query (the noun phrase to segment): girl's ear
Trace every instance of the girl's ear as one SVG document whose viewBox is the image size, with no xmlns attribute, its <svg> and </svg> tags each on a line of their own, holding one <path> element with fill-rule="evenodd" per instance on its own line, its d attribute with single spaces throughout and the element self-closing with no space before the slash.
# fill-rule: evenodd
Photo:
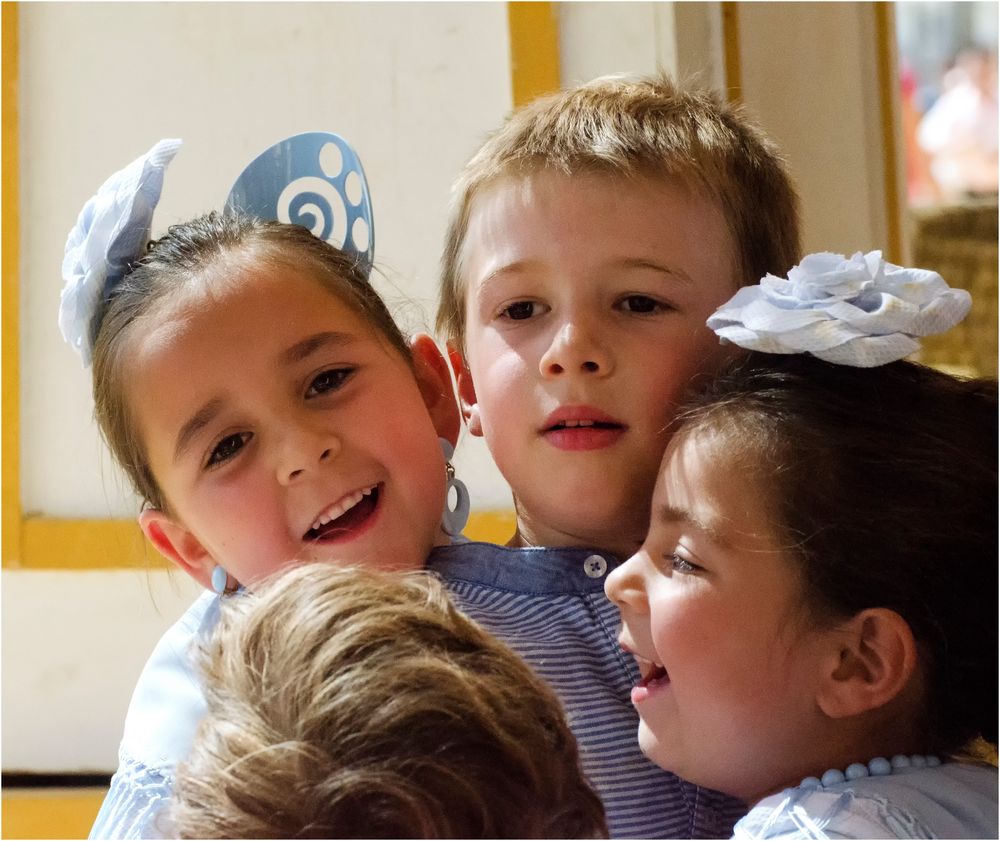
<svg viewBox="0 0 1000 841">
<path fill-rule="evenodd" d="M 446 438 L 454 447 L 457 442 L 461 424 L 450 372 L 448 365 L 432 337 L 426 334 L 417 334 L 410 341 L 415 376 L 423 399 L 439 437 Z"/>
<path fill-rule="evenodd" d="M 211 575 L 216 563 L 208 552 L 190 531 L 162 511 L 148 508 L 139 514 L 139 525 L 145 536 L 159 552 L 182 569 L 207 589 L 211 589 Z"/>
<path fill-rule="evenodd" d="M 832 648 L 826 659 L 817 700 L 822 711 L 831 718 L 845 718 L 883 707 L 901 694 L 913 676 L 917 665 L 917 646 L 910 626 L 899 614 L 886 608 L 874 608 L 861 611 L 830 634 Z"/>
<path fill-rule="evenodd" d="M 461 351 L 449 342 L 448 347 L 449 359 L 456 378 L 459 399 L 462 415 L 466 420 L 470 433 L 478 437 L 482 437 L 483 432 L 474 383 L 465 358 Z"/>
</svg>

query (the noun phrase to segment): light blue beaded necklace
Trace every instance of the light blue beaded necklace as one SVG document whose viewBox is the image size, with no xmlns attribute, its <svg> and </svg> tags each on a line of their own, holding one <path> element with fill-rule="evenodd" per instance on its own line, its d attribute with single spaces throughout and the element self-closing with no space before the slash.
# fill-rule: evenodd
<svg viewBox="0 0 1000 841">
<path fill-rule="evenodd" d="M 837 769 L 829 769 L 819 778 L 812 776 L 804 778 L 800 784 L 800 788 L 818 789 L 871 776 L 890 776 L 894 771 L 911 767 L 915 768 L 934 767 L 941 765 L 941 761 L 936 755 L 916 755 L 908 756 L 900 754 L 889 760 L 883 757 L 877 757 L 866 763 L 853 763 L 844 771 Z"/>
</svg>

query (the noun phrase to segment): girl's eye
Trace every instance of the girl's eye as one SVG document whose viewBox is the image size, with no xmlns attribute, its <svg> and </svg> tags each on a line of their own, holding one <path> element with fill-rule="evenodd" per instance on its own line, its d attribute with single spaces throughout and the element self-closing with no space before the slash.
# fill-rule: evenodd
<svg viewBox="0 0 1000 841">
<path fill-rule="evenodd" d="M 620 301 L 619 306 L 625 311 L 638 314 L 649 314 L 666 310 L 668 306 L 653 298 L 645 295 L 629 295 Z"/>
<path fill-rule="evenodd" d="M 668 560 L 674 572 L 685 573 L 692 573 L 696 572 L 701 568 L 688 560 L 675 553 L 668 556 Z"/>
<path fill-rule="evenodd" d="M 218 442 L 212 450 L 207 460 L 206 467 L 212 467 L 224 463 L 234 457 L 249 441 L 252 434 L 248 432 L 231 434 Z"/>
<path fill-rule="evenodd" d="M 525 320 L 537 315 L 542 314 L 543 308 L 541 304 L 531 301 L 518 301 L 504 308 L 501 312 L 501 317 L 513 320 Z"/>
<path fill-rule="evenodd" d="M 306 397 L 314 397 L 341 388 L 354 372 L 355 368 L 337 368 L 324 371 L 315 377 L 310 384 L 306 392 Z"/>
</svg>

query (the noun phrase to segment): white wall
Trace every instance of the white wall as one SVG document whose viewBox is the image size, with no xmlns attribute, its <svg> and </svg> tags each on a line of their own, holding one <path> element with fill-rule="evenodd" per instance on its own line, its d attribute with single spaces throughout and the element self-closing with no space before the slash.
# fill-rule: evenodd
<svg viewBox="0 0 1000 841">
<path fill-rule="evenodd" d="M 784 152 L 802 200 L 804 251 L 831 251 L 849 253 L 889 247 L 885 187 L 885 155 L 882 146 L 882 113 L 877 72 L 877 50 L 874 12 L 871 3 L 739 3 L 738 10 L 743 100 Z"/>
<path fill-rule="evenodd" d="M 117 748 L 127 707 L 138 673 L 162 633 L 195 598 L 201 587 L 181 572 L 128 570 L 75 572 L 4 572 L 2 583 L 2 758 L 4 771 L 63 772 L 109 772 L 117 765 Z"/>
<path fill-rule="evenodd" d="M 569 2 L 558 5 L 559 15 L 562 81 L 565 87 L 602 75 L 618 73 L 645 74 L 664 72 L 672 77 L 721 90 L 724 85 L 724 67 L 720 7 L 716 3 L 620 2 Z"/>
</svg>

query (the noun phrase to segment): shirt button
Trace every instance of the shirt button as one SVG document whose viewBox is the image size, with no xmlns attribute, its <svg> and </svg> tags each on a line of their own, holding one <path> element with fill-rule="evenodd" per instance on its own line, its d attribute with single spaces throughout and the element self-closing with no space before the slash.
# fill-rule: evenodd
<svg viewBox="0 0 1000 841">
<path fill-rule="evenodd" d="M 584 570 L 587 576 L 591 578 L 599 578 L 603 576 L 607 570 L 608 565 L 606 560 L 599 555 L 592 555 L 587 557 L 584 563 Z"/>
</svg>

